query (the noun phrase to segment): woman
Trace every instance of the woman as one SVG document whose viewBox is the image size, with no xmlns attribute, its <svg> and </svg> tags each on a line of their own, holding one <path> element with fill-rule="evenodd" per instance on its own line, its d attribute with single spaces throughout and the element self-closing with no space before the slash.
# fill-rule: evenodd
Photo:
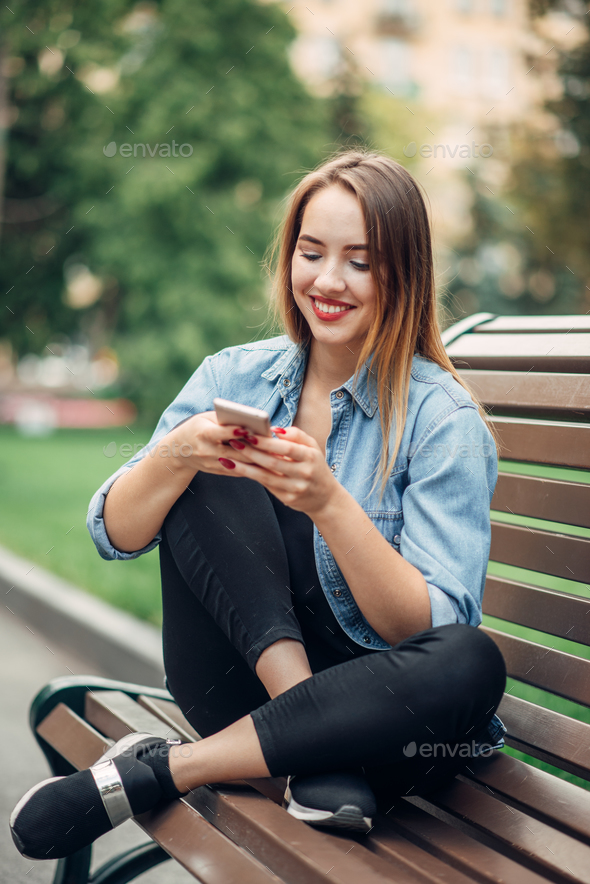
<svg viewBox="0 0 590 884">
<path fill-rule="evenodd" d="M 289 812 L 310 823 L 368 830 L 376 808 L 375 795 L 420 794 L 451 780 L 471 756 L 502 746 L 504 728 L 494 714 L 505 686 L 505 667 L 499 650 L 478 626 L 490 538 L 489 507 L 497 476 L 496 448 L 482 409 L 463 384 L 444 351 L 437 326 L 430 233 L 425 204 L 415 181 L 403 167 L 379 153 L 355 150 L 340 153 L 303 179 L 292 194 L 278 239 L 273 305 L 287 335 L 225 349 L 204 361 L 162 417 L 148 446 L 105 482 L 92 499 L 87 525 L 103 559 L 131 559 L 160 545 L 166 683 L 187 718 L 206 739 L 178 748 L 145 733 L 124 739 L 91 769 L 38 785 L 20 801 L 10 822 L 18 848 L 32 858 L 67 855 L 127 818 L 206 783 L 270 776 L 289 776 L 285 802 Z M 217 396 L 268 410 L 273 424 L 273 437 L 256 436 L 237 426 L 219 426 L 211 404 Z"/>
</svg>

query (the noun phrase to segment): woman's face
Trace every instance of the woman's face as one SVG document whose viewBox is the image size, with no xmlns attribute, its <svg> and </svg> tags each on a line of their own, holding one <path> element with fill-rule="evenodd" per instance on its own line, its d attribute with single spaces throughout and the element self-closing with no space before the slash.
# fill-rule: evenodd
<svg viewBox="0 0 590 884">
<path fill-rule="evenodd" d="M 292 259 L 292 282 L 295 301 L 309 324 L 313 337 L 322 344 L 345 346 L 357 355 L 372 323 L 376 308 L 377 290 L 368 264 L 367 235 L 363 214 L 357 198 L 341 186 L 336 184 L 320 190 L 310 200 L 304 211 L 300 233 Z"/>
</svg>

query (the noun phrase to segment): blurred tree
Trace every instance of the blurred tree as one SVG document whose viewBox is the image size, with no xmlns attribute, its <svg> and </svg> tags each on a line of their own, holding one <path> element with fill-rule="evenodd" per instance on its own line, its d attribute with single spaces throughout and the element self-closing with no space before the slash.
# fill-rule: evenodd
<svg viewBox="0 0 590 884">
<path fill-rule="evenodd" d="M 524 122 L 511 133 L 510 166 L 506 168 L 505 184 L 492 192 L 484 179 L 465 175 L 473 191 L 473 231 L 457 250 L 453 266 L 453 278 L 444 296 L 454 318 L 480 310 L 507 314 L 528 313 L 537 314 L 590 312 L 590 230 L 587 223 L 587 209 L 590 192 L 590 43 L 588 39 L 588 21 L 583 9 L 569 3 L 567 11 L 586 32 L 586 39 L 577 49 L 561 53 L 559 72 L 563 86 L 562 99 L 546 102 L 546 129 L 541 131 Z M 533 14 L 543 15 L 551 8 L 560 8 L 560 2 L 540 2 L 533 6 Z"/>
<path fill-rule="evenodd" d="M 85 336 L 94 350 L 107 343 L 114 345 L 122 364 L 120 390 L 137 401 L 146 421 L 153 421 L 205 356 L 225 346 L 265 335 L 266 299 L 260 264 L 284 194 L 300 174 L 336 146 L 329 101 L 311 98 L 289 68 L 286 50 L 295 33 L 281 8 L 243 0 L 165 0 L 133 6 L 121 0 L 106 0 L 86 6 L 39 0 L 1 12 L 10 100 L 6 198 L 0 281 L 8 293 L 0 333 L 11 337 L 18 351 L 40 351 L 60 334 Z"/>
</svg>

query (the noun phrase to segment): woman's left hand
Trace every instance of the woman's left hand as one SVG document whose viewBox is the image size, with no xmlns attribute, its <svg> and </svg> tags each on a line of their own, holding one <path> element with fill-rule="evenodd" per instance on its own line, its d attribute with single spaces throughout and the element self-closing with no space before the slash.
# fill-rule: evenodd
<svg viewBox="0 0 590 884">
<path fill-rule="evenodd" d="M 243 440 L 233 440 L 229 443 L 234 450 L 229 458 L 219 459 L 235 463 L 235 467 L 226 469 L 228 474 L 250 478 L 259 482 L 283 503 L 296 510 L 304 512 L 311 517 L 327 505 L 332 495 L 340 486 L 326 462 L 325 457 L 315 439 L 298 428 L 293 426 L 286 428 L 272 428 L 281 438 L 276 438 L 250 434 L 247 440 L 249 444 L 243 450 L 237 448 Z"/>
</svg>

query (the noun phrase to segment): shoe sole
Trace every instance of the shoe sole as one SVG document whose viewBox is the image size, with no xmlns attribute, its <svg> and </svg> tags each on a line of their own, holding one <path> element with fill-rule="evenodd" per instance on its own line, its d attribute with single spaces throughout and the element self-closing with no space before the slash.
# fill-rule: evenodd
<svg viewBox="0 0 590 884">
<path fill-rule="evenodd" d="M 344 804 L 335 812 L 323 810 L 302 806 L 291 797 L 286 805 L 287 812 L 294 817 L 311 825 L 317 826 L 350 829 L 365 833 L 372 828 L 372 819 L 363 815 L 362 811 L 358 806 L 350 804 Z"/>
</svg>

